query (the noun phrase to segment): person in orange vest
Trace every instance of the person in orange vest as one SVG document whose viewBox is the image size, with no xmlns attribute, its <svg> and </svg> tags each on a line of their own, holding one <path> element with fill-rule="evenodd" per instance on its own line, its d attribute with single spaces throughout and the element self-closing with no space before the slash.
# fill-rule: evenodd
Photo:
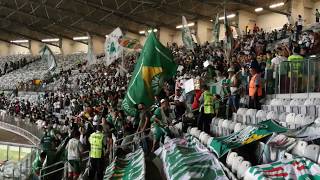
<svg viewBox="0 0 320 180">
<path fill-rule="evenodd" d="M 259 101 L 262 96 L 262 83 L 261 78 L 259 72 L 259 67 L 254 63 L 252 63 L 250 67 L 250 71 L 251 77 L 249 84 L 249 108 L 256 109 L 261 109 L 261 106 Z"/>
</svg>

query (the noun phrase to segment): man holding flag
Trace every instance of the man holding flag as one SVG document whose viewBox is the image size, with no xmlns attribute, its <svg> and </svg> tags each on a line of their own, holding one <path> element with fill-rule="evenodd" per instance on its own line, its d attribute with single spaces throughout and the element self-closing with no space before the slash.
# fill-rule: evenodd
<svg viewBox="0 0 320 180">
<path fill-rule="evenodd" d="M 122 103 L 122 108 L 127 114 L 132 116 L 136 116 L 137 112 L 135 105 L 142 103 L 149 107 L 154 104 L 154 97 L 159 93 L 163 86 L 164 81 L 176 75 L 177 65 L 174 61 L 171 51 L 161 44 L 158 40 L 153 32 L 151 32 L 146 41 L 144 47 L 138 60 L 126 93 L 126 95 Z"/>
</svg>

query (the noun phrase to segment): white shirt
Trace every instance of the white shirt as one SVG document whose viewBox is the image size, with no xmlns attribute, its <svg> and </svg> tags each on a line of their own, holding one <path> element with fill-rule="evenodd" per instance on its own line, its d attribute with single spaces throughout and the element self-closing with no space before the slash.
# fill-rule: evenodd
<svg viewBox="0 0 320 180">
<path fill-rule="evenodd" d="M 303 23 L 303 19 L 302 18 L 298 18 L 297 23 L 297 25 L 301 25 L 302 27 Z"/>
<path fill-rule="evenodd" d="M 73 138 L 71 139 L 70 139 L 68 143 L 66 148 L 67 150 L 67 156 L 68 160 L 80 160 L 81 150 L 82 152 L 82 146 L 79 140 L 74 138 Z"/>
<path fill-rule="evenodd" d="M 277 56 L 271 60 L 272 65 L 279 65 L 281 62 L 289 60 L 285 57 L 283 56 Z"/>
</svg>

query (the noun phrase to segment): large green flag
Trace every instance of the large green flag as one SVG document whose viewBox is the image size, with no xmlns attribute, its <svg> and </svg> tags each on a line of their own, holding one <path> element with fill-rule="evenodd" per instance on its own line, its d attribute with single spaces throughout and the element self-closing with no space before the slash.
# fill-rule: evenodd
<svg viewBox="0 0 320 180">
<path fill-rule="evenodd" d="M 213 24 L 213 38 L 214 38 L 213 42 L 216 47 L 218 46 L 219 42 L 220 26 L 219 17 L 219 13 L 217 13 L 215 21 Z"/>
<path fill-rule="evenodd" d="M 116 157 L 110 165 L 106 168 L 103 180 L 144 180 L 145 178 L 145 162 L 144 153 L 142 149 L 138 149 L 138 150 L 132 153 L 126 155 L 126 157 L 122 159 Z"/>
<path fill-rule="evenodd" d="M 132 78 L 129 84 L 126 95 L 124 99 L 122 104 L 122 108 L 127 114 L 132 115 L 136 115 L 136 110 L 134 107 L 136 104 L 143 103 L 147 106 L 151 106 L 154 102 L 154 96 L 159 94 L 159 93 L 162 88 L 164 81 L 172 77 L 176 74 L 177 66 L 173 59 L 173 56 L 170 50 L 163 46 L 158 40 L 153 32 L 151 32 L 146 41 L 143 49 L 135 67 Z"/>
<path fill-rule="evenodd" d="M 183 15 L 182 17 L 182 40 L 186 49 L 192 50 L 194 49 L 193 45 L 193 41 L 190 29 L 189 29 L 187 21 L 185 17 Z"/>
<path fill-rule="evenodd" d="M 238 148 L 245 145 L 261 139 L 265 137 L 270 135 L 275 132 L 278 133 L 286 132 L 288 130 L 287 129 L 279 125 L 272 120 L 267 120 L 260 123 L 255 126 L 249 126 L 238 132 L 232 134 L 228 136 L 226 136 L 215 138 L 211 141 L 210 146 L 210 147 L 215 153 L 219 158 L 226 154 L 227 153 L 232 149 Z"/>
</svg>

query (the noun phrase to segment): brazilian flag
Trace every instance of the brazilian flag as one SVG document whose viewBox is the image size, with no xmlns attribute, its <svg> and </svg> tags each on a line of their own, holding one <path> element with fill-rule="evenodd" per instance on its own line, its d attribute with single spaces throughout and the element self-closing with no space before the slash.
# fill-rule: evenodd
<svg viewBox="0 0 320 180">
<path fill-rule="evenodd" d="M 163 86 L 164 81 L 176 75 L 177 65 L 174 61 L 171 51 L 161 44 L 158 40 L 153 32 L 151 32 L 146 41 L 143 49 L 135 67 L 135 69 L 132 75 L 132 78 L 129 84 L 126 95 L 122 103 L 122 109 L 129 115 L 135 116 L 136 110 L 134 107 L 135 104 L 143 103 L 147 106 L 151 106 L 154 102 L 154 96 L 158 95 Z"/>
</svg>

